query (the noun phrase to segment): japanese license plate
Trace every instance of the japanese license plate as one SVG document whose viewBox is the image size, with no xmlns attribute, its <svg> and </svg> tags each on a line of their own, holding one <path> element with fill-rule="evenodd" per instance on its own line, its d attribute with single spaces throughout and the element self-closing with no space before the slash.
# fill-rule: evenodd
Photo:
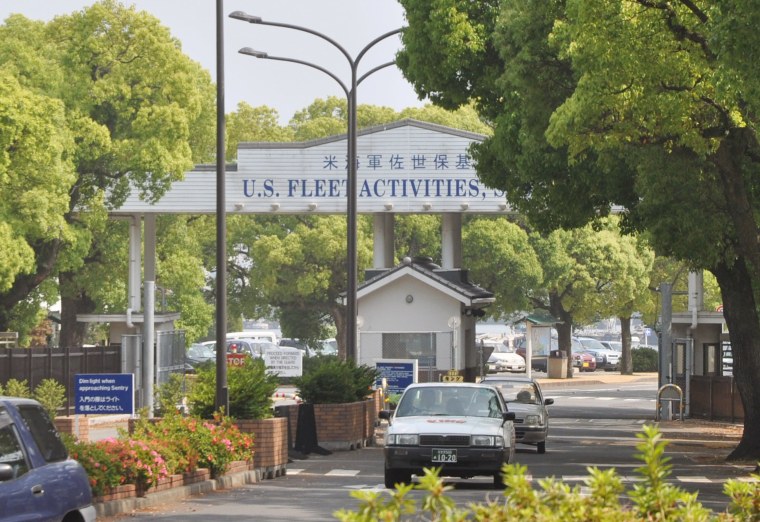
<svg viewBox="0 0 760 522">
<path fill-rule="evenodd" d="M 433 448 L 432 451 L 431 462 L 436 463 L 457 463 L 457 449 L 441 449 Z"/>
<path fill-rule="evenodd" d="M 586 368 L 590 366 L 589 365 L 588 361 L 584 361 L 582 365 L 582 367 Z"/>
</svg>

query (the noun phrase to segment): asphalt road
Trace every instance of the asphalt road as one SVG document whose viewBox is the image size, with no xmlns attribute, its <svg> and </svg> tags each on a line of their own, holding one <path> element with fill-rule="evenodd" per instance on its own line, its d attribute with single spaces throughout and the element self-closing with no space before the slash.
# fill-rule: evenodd
<svg viewBox="0 0 760 522">
<path fill-rule="evenodd" d="M 515 461 L 528 467 L 528 475 L 536 488 L 542 478 L 555 477 L 584 490 L 588 467 L 615 468 L 628 491 L 640 478 L 635 470 L 641 465 L 635 457 L 638 434 L 644 424 L 653 420 L 656 382 L 634 382 L 586 384 L 564 383 L 560 386 L 548 384 L 544 387 L 545 396 L 555 398 L 555 404 L 550 407 L 551 425 L 546 454 L 539 456 L 531 446 L 519 446 Z M 354 491 L 365 490 L 388 492 L 383 486 L 383 456 L 381 447 L 371 447 L 353 451 L 337 452 L 325 456 L 315 455 L 288 463 L 288 476 L 183 500 L 129 515 L 129 519 L 174 521 L 187 520 L 265 520 L 269 521 L 334 520 L 333 513 L 338 509 L 356 509 L 359 503 L 349 495 Z M 671 443 L 666 454 L 671 459 L 672 471 L 669 481 L 685 490 L 699 493 L 699 501 L 716 512 L 724 510 L 727 502 L 722 493 L 723 485 L 728 478 L 747 478 L 752 468 L 727 464 L 722 460 L 732 447 L 733 442 L 685 440 Z M 452 479 L 448 482 L 455 487 L 449 495 L 460 505 L 497 498 L 503 493 L 493 489 L 491 477 L 478 477 L 468 480 Z M 414 491 L 411 496 L 419 502 L 423 494 Z"/>
</svg>

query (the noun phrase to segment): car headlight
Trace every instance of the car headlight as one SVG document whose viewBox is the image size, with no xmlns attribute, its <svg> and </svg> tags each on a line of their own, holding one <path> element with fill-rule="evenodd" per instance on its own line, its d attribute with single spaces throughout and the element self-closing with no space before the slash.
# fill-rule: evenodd
<svg viewBox="0 0 760 522">
<path fill-rule="evenodd" d="M 414 446 L 419 445 L 419 435 L 415 434 L 389 434 L 388 437 L 388 445 Z"/>
<path fill-rule="evenodd" d="M 534 426 L 539 426 L 543 425 L 543 420 L 541 415 L 526 415 L 524 422 L 525 425 Z"/>
<path fill-rule="evenodd" d="M 503 438 L 500 436 L 473 435 L 471 438 L 471 446 L 487 446 L 492 447 L 499 446 L 503 446 L 504 444 Z"/>
</svg>

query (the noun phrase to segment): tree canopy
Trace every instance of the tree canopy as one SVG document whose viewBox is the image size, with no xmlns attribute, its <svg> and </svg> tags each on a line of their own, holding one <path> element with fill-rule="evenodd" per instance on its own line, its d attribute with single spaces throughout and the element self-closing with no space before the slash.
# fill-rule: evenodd
<svg viewBox="0 0 760 522">
<path fill-rule="evenodd" d="M 136 190 L 145 198 L 153 201 L 197 162 L 211 157 L 214 141 L 214 91 L 208 73 L 182 53 L 179 43 L 155 17 L 109 0 L 105 0 L 70 15 L 60 16 L 47 23 L 33 22 L 20 15 L 10 16 L 0 28 L 0 67 L 2 71 L 0 135 L 0 181 L 4 194 L 15 194 L 0 204 L 3 220 L 0 230 L 4 253 L 0 270 L 0 330 L 26 322 L 20 314 L 42 283 L 62 274 L 74 274 L 88 261 L 99 259 L 98 251 L 92 249 L 94 237 L 106 232 L 105 209 L 118 207 L 130 190 Z M 62 289 L 75 292 L 70 280 Z"/>
<path fill-rule="evenodd" d="M 760 374 L 760 248 L 758 192 L 760 157 L 756 132 L 760 85 L 754 66 L 760 39 L 751 22 L 760 20 L 760 9 L 746 0 L 653 2 L 648 0 L 507 0 L 486 2 L 401 0 L 409 22 L 399 63 L 418 91 L 449 108 L 472 101 L 494 125 L 494 136 L 476 149 L 479 174 L 491 186 L 506 190 L 508 200 L 542 230 L 576 227 L 622 207 L 624 229 L 644 231 L 657 253 L 683 260 L 693 269 L 706 269 L 714 274 L 720 286 L 734 353 L 734 374 L 746 410 L 744 437 L 732 457 L 760 457 L 760 390 L 752 386 Z"/>
</svg>

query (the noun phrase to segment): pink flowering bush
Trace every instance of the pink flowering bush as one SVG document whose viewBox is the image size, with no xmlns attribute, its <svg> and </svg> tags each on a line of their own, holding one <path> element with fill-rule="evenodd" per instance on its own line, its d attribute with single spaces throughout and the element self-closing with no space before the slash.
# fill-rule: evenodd
<svg viewBox="0 0 760 522">
<path fill-rule="evenodd" d="M 241 432 L 229 417 L 216 414 L 212 420 L 206 420 L 195 417 L 184 417 L 178 414 L 170 414 L 154 424 L 144 419 L 137 423 L 131 438 L 152 442 L 157 441 L 167 452 L 176 456 L 171 459 L 175 466 L 175 472 L 191 471 L 198 468 L 209 468 L 213 476 L 219 476 L 227 470 L 231 462 L 240 460 L 249 461 L 253 460 L 254 447 L 252 435 Z"/>
<path fill-rule="evenodd" d="M 102 496 L 121 484 L 135 484 L 139 491 L 144 491 L 157 483 L 160 478 L 170 475 L 163 456 L 144 441 L 132 440 L 123 440 L 110 438 L 92 443 L 71 442 L 69 448 L 70 455 L 82 464 L 88 474 L 92 491 L 95 496 Z"/>
<path fill-rule="evenodd" d="M 253 437 L 240 431 L 230 418 L 218 415 L 212 420 L 204 420 L 193 417 L 183 417 L 177 414 L 171 414 L 155 422 L 144 418 L 138 421 L 132 434 L 121 434 L 118 439 L 108 439 L 91 443 L 79 442 L 72 439 L 65 439 L 71 456 L 80 462 L 87 472 L 94 496 L 103 496 L 120 484 L 135 484 L 138 490 L 143 492 L 163 478 L 173 474 L 179 474 L 209 467 L 213 476 L 222 475 L 234 460 L 252 461 L 254 450 Z"/>
</svg>

